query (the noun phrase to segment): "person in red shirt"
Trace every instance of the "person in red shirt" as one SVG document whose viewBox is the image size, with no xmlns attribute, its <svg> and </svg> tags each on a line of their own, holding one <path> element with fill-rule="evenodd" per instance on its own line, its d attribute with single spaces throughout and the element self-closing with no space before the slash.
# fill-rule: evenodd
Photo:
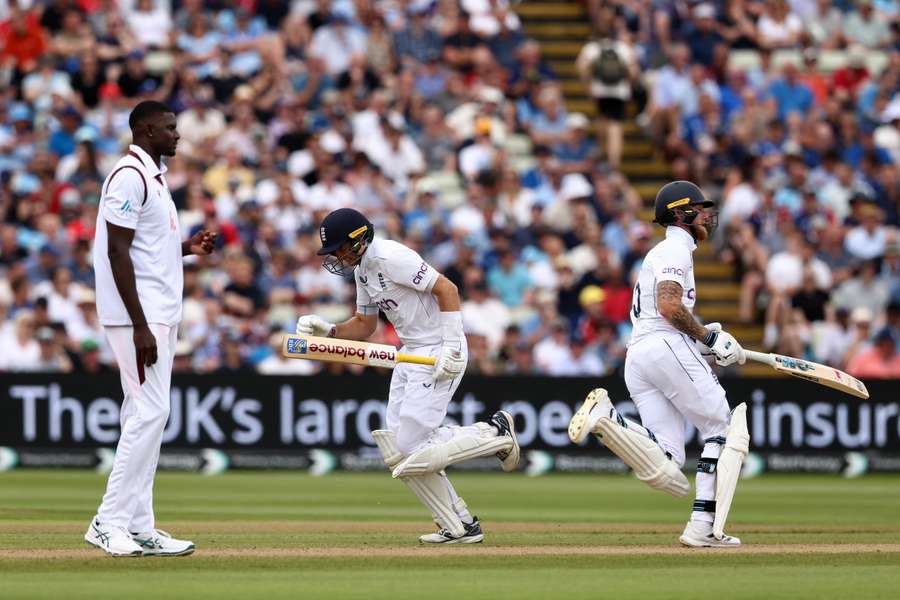
<svg viewBox="0 0 900 600">
<path fill-rule="evenodd" d="M 0 65 L 12 65 L 16 70 L 19 77 L 32 71 L 37 67 L 37 59 L 47 51 L 47 43 L 46 34 L 37 17 L 33 12 L 13 8 L 10 19 L 0 24 Z"/>
<path fill-rule="evenodd" d="M 889 328 L 884 328 L 875 336 L 872 346 L 856 355 L 848 364 L 847 369 L 850 374 L 861 379 L 900 379 L 900 355 L 897 351 L 897 345 L 893 334 Z"/>
<path fill-rule="evenodd" d="M 861 84 L 867 80 L 870 76 L 865 64 L 866 54 L 865 50 L 857 46 L 853 46 L 847 52 L 847 65 L 835 71 L 832 76 L 832 82 L 835 93 L 840 100 L 844 100 L 855 95 Z"/>
</svg>

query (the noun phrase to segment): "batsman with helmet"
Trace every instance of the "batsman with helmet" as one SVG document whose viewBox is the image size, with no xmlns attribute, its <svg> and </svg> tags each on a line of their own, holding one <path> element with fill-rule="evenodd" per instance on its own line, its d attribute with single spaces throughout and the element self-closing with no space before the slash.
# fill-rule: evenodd
<svg viewBox="0 0 900 600">
<path fill-rule="evenodd" d="M 456 286 L 432 267 L 415 251 L 395 241 L 374 238 L 374 226 L 357 210 L 342 207 L 326 216 L 320 227 L 324 268 L 339 276 L 354 276 L 357 292 L 357 312 L 346 322 L 333 324 L 316 315 L 304 315 L 298 319 L 296 331 L 300 334 L 363 340 L 375 333 L 379 310 L 393 324 L 403 344 L 401 352 L 437 358 L 434 367 L 409 363 L 398 364 L 392 375 L 386 417 L 386 429 L 373 431 L 372 435 L 393 477 L 402 479 L 431 513 L 440 531 L 419 537 L 422 543 L 478 543 L 484 539 L 479 520 L 470 514 L 466 504 L 455 491 L 444 470 L 449 465 L 473 458 L 496 455 L 504 471 L 512 471 L 518 466 L 520 454 L 512 417 L 504 411 L 497 411 L 489 421 L 461 427 L 442 426 L 449 403 L 462 378 L 467 363 L 467 347 L 460 310 L 460 300 Z"/>
<path fill-rule="evenodd" d="M 740 344 L 716 322 L 704 327 L 692 314 L 696 299 L 692 252 L 713 232 L 719 218 L 713 204 L 695 184 L 678 180 L 662 187 L 655 200 L 655 222 L 666 228 L 666 237 L 645 256 L 634 291 L 631 315 L 633 330 L 626 357 L 624 373 L 627 387 L 641 418 L 641 425 L 619 415 L 604 388 L 593 390 L 569 423 L 569 437 L 580 444 L 591 432 L 636 472 L 637 477 L 652 487 L 683 498 L 691 488 L 681 469 L 685 461 L 684 418 L 697 428 L 704 442 L 697 467 L 696 494 L 690 519 L 679 540 L 690 547 L 739 547 L 740 539 L 725 534 L 723 530 L 749 440 L 746 423 L 746 406 L 742 403 L 731 414 L 724 390 L 703 356 L 714 356 L 718 365 L 743 364 L 745 357 Z"/>
</svg>

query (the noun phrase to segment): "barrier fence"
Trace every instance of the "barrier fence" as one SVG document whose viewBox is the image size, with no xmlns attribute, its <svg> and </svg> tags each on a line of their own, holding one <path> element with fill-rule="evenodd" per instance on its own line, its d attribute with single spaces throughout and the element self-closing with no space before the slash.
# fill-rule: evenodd
<svg viewBox="0 0 900 600">
<path fill-rule="evenodd" d="M 164 435 L 160 467 L 216 473 L 229 468 L 308 469 L 316 475 L 336 469 L 365 470 L 384 469 L 370 432 L 383 426 L 389 378 L 374 374 L 352 377 L 295 377 L 174 375 L 171 397 L 171 411 Z M 795 379 L 724 379 L 731 406 L 747 401 L 752 453 L 744 467 L 750 474 L 765 471 L 811 471 L 856 475 L 871 471 L 900 471 L 900 382 L 867 382 L 872 399 L 864 401 Z M 0 374 L 0 469 L 32 467 L 86 467 L 108 470 L 118 436 L 121 389 L 117 374 L 92 376 L 30 374 Z M 626 467 L 593 438 L 579 447 L 568 442 L 567 423 L 589 389 L 605 386 L 624 416 L 637 418 L 622 381 L 615 378 L 465 377 L 448 411 L 448 423 L 465 425 L 486 418 L 501 407 L 515 415 L 526 471 L 535 475 L 551 471 L 623 472 Z M 685 423 L 689 458 L 685 468 L 691 468 L 699 449 L 696 429 Z M 496 469 L 495 459 L 474 461 L 458 468 Z"/>
</svg>

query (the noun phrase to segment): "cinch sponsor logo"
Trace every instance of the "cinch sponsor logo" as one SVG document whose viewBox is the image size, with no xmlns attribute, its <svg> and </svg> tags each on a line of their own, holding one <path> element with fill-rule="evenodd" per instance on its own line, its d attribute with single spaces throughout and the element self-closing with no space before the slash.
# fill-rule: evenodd
<svg viewBox="0 0 900 600">
<path fill-rule="evenodd" d="M 414 286 L 420 284 L 424 276 L 428 269 L 428 265 L 423 261 L 418 271 L 413 279 Z"/>
<path fill-rule="evenodd" d="M 392 361 L 395 360 L 395 352 L 373 348 L 369 350 L 368 357 L 369 359 L 388 360 Z"/>
<path fill-rule="evenodd" d="M 376 302 L 376 304 L 380 310 L 385 311 L 394 310 L 398 308 L 399 306 L 397 302 L 391 299 L 383 299 Z"/>
<path fill-rule="evenodd" d="M 684 276 L 684 270 L 680 268 L 674 267 L 667 267 L 662 270 L 662 274 L 675 274 L 679 276 Z"/>
<path fill-rule="evenodd" d="M 364 348 L 334 344 L 325 344 L 313 342 L 309 344 L 309 352 L 316 353 L 331 354 L 344 357 L 354 357 L 365 358 L 366 353 Z"/>
</svg>

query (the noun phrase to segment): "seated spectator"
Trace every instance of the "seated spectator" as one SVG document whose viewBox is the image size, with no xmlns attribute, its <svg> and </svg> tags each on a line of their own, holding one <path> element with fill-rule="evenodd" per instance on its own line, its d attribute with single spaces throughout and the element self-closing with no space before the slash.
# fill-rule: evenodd
<svg viewBox="0 0 900 600">
<path fill-rule="evenodd" d="M 393 34 L 393 48 L 399 60 L 404 63 L 424 63 L 441 55 L 443 45 L 439 33 L 429 26 L 427 21 L 428 5 L 421 3 L 409 4 L 407 11 L 407 27 Z"/>
<path fill-rule="evenodd" d="M 516 254 L 508 250 L 500 253 L 499 263 L 487 273 L 486 281 L 493 294 L 497 296 L 503 303 L 510 307 L 519 306 L 528 301 L 528 292 L 532 285 L 531 277 L 526 266 L 517 260 Z"/>
<path fill-rule="evenodd" d="M 847 371 L 852 375 L 861 379 L 895 379 L 900 378 L 900 354 L 897 350 L 897 341 L 891 331 L 885 328 L 878 332 L 869 348 L 858 353 L 847 365 Z"/>
<path fill-rule="evenodd" d="M 890 41 L 891 34 L 887 22 L 876 14 L 873 8 L 872 0 L 856 0 L 855 9 L 849 13 L 844 21 L 843 35 L 849 43 L 859 44 L 871 48 L 885 48 Z"/>
<path fill-rule="evenodd" d="M 861 260 L 868 260 L 880 257 L 884 255 L 888 233 L 888 229 L 883 225 L 884 213 L 878 206 L 872 203 L 864 202 L 858 213 L 861 218 L 860 224 L 849 230 L 844 241 L 844 248 L 851 257 Z"/>
<path fill-rule="evenodd" d="M 786 0 L 769 0 L 765 5 L 765 12 L 759 19 L 757 27 L 760 46 L 772 49 L 795 47 L 799 42 L 803 24 L 799 17 L 792 12 Z"/>
<path fill-rule="evenodd" d="M 809 112 L 813 105 L 814 96 L 810 88 L 799 79 L 797 66 L 791 62 L 786 62 L 782 69 L 782 78 L 772 83 L 770 91 L 776 103 L 779 118 L 783 120 L 793 113 L 803 115 Z"/>
<path fill-rule="evenodd" d="M 887 282 L 878 276 L 878 264 L 876 260 L 867 260 L 854 270 L 854 275 L 834 290 L 832 297 L 834 304 L 839 307 L 851 308 L 856 307 L 865 307 L 874 315 L 881 315 L 889 301 L 889 288 Z"/>
</svg>

